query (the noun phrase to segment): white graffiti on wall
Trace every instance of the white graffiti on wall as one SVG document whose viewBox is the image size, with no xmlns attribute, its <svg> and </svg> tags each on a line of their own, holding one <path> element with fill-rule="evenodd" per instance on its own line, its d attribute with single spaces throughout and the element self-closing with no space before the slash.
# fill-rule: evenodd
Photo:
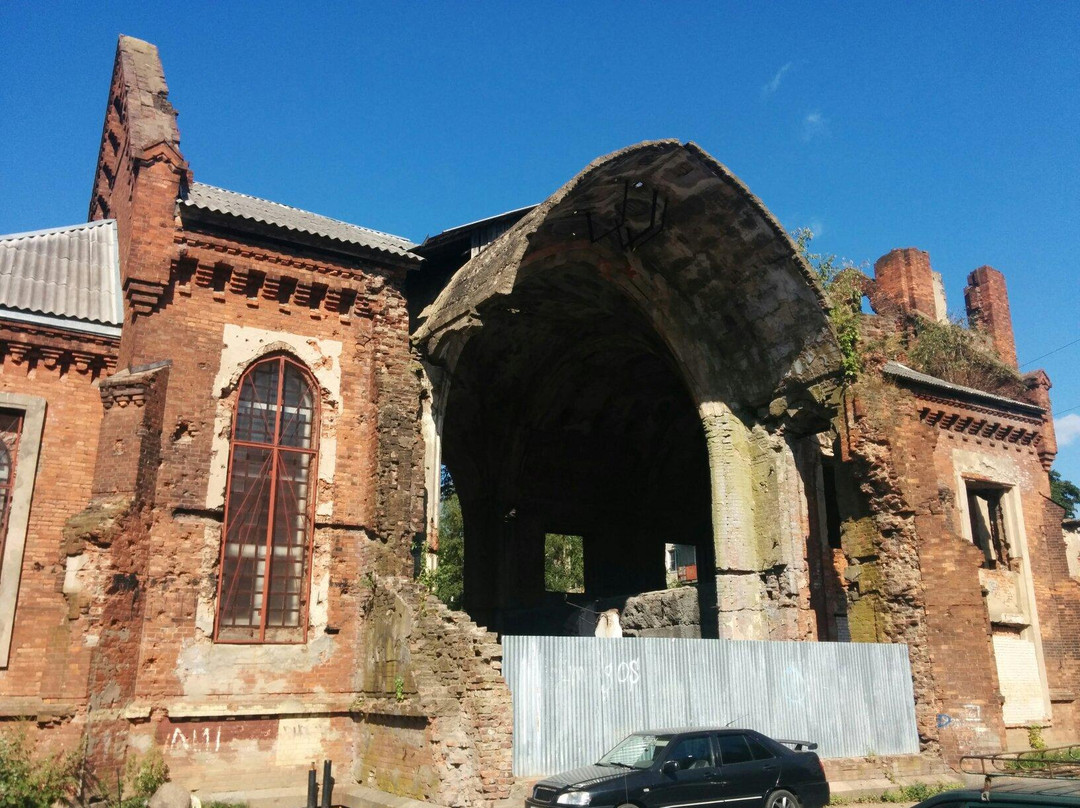
<svg viewBox="0 0 1080 808">
<path fill-rule="evenodd" d="M 598 672 L 599 684 L 601 698 L 606 699 L 617 689 L 631 690 L 638 685 L 641 679 L 640 662 L 638 658 L 616 663 L 610 662 L 601 666 Z M 561 690 L 574 689 L 581 686 L 586 680 L 587 676 L 585 668 L 581 666 L 573 666 L 561 671 L 557 683 L 557 688 Z"/>
<path fill-rule="evenodd" d="M 219 752 L 221 744 L 221 727 L 216 728 L 216 733 L 212 733 L 209 728 L 198 729 L 194 728 L 188 733 L 178 727 L 173 730 L 169 743 L 170 748 L 174 750 L 190 751 Z"/>
</svg>

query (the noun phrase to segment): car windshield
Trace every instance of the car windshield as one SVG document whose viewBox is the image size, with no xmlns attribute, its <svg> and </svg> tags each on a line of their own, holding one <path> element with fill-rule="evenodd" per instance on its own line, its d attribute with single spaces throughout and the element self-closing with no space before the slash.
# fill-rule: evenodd
<svg viewBox="0 0 1080 808">
<path fill-rule="evenodd" d="M 653 762 L 660 756 L 673 736 L 667 735 L 635 734 L 627 737 L 600 759 L 597 765 L 608 766 L 618 766 L 628 768 L 646 769 L 652 766 Z"/>
</svg>

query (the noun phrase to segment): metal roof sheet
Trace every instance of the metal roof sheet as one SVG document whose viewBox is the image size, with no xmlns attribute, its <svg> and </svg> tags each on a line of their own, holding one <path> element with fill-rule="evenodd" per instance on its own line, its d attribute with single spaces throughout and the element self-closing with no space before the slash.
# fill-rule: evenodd
<svg viewBox="0 0 1080 808">
<path fill-rule="evenodd" d="M 423 260 L 411 251 L 416 245 L 403 238 L 351 224 L 278 203 L 196 182 L 191 184 L 186 197 L 180 204 L 191 208 L 231 215 L 239 218 L 361 246 L 417 261 Z"/>
<path fill-rule="evenodd" d="M 947 392 L 977 399 L 987 403 L 1002 405 L 1036 414 L 1041 414 L 1045 411 L 1039 406 L 997 395 L 973 388 L 954 384 L 930 375 L 916 371 L 898 362 L 889 361 L 884 364 L 883 370 L 886 374 Z"/>
<path fill-rule="evenodd" d="M 10 312 L 12 319 L 37 321 L 64 327 L 118 334 L 123 321 L 123 313 L 116 222 L 112 220 L 101 220 L 79 225 L 0 236 L 0 316 Z"/>
</svg>

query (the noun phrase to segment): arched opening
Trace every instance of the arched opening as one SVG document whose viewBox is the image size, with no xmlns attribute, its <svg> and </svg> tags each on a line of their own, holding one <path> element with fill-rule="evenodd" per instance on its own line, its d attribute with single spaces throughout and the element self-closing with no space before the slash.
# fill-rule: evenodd
<svg viewBox="0 0 1080 808">
<path fill-rule="evenodd" d="M 215 639 L 221 642 L 302 642 L 306 637 L 314 495 L 313 487 L 318 443 L 318 410 L 315 384 L 306 368 L 286 355 L 274 355 L 254 363 L 241 377 L 232 428 L 228 483 L 221 554 Z"/>
<path fill-rule="evenodd" d="M 706 569 L 711 562 L 712 535 L 708 452 L 700 416 L 670 351 L 632 301 L 587 267 L 566 266 L 532 275 L 485 317 L 485 327 L 463 347 L 449 392 L 443 426 L 443 459 L 454 476 L 465 525 L 464 608 L 478 621 L 504 633 L 575 634 L 588 630 L 599 610 L 622 604 L 628 596 L 666 588 L 665 545 L 693 546 Z M 545 543 L 553 535 L 579 538 L 584 555 L 583 592 L 551 591 L 545 580 Z"/>
<path fill-rule="evenodd" d="M 692 144 L 661 141 L 633 146 L 597 160 L 486 246 L 474 244 L 456 271 L 438 262 L 463 232 L 443 236 L 431 245 L 432 266 L 413 338 L 431 380 L 429 445 L 451 470 L 460 495 L 465 528 L 465 607 L 480 622 L 505 633 L 583 633 L 568 602 L 581 600 L 593 612 L 626 595 L 663 589 L 665 546 L 695 548 L 698 598 L 640 595 L 626 609 L 665 624 L 641 627 L 656 635 L 794 639 L 816 635 L 809 549 L 821 529 L 815 516 L 821 448 L 816 435 L 829 429 L 842 372 L 841 354 L 812 272 L 776 220 L 725 168 Z M 549 536 L 569 536 L 584 549 L 583 593 L 550 592 L 544 582 L 545 542 Z M 687 632 L 665 619 L 688 605 L 696 608 Z"/>
</svg>

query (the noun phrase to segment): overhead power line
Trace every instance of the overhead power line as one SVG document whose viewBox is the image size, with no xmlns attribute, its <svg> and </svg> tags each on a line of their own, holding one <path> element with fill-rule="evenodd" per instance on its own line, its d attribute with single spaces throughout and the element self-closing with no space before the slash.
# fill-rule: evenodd
<svg viewBox="0 0 1080 808">
<path fill-rule="evenodd" d="M 1024 363 L 1020 367 L 1025 367 L 1074 345 L 1080 343 L 1080 337 L 1051 351 Z"/>
</svg>

